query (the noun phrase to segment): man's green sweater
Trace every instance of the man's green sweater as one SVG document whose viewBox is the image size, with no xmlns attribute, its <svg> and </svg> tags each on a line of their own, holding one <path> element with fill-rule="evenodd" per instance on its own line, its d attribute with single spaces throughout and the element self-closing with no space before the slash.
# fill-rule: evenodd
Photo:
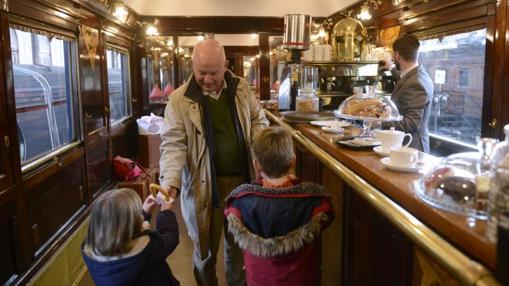
<svg viewBox="0 0 509 286">
<path fill-rule="evenodd" d="M 206 96 L 210 117 L 212 121 L 213 135 L 215 143 L 215 157 L 214 159 L 216 171 L 216 175 L 221 176 L 233 176 L 241 174 L 242 172 L 240 157 L 240 148 L 230 108 L 227 97 L 223 92 L 217 100 L 210 97 L 211 96 Z"/>
</svg>

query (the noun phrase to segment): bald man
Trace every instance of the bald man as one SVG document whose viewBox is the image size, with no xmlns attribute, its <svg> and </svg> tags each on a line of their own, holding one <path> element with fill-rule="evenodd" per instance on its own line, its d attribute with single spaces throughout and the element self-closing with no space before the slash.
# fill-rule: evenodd
<svg viewBox="0 0 509 286">
<path fill-rule="evenodd" d="M 186 82 L 173 93 L 166 107 L 164 125 L 161 135 L 160 184 L 175 197 L 180 193 L 182 212 L 190 236 L 194 244 L 193 260 L 195 277 L 198 285 L 218 285 L 215 267 L 217 253 L 223 229 L 224 215 L 224 200 L 233 189 L 243 183 L 248 183 L 254 179 L 250 147 L 252 139 L 258 131 L 268 126 L 268 122 L 254 95 L 251 93 L 247 82 L 226 69 L 227 63 L 223 46 L 212 38 L 199 42 L 195 47 L 193 53 L 193 73 Z M 245 285 L 242 253 L 236 246 L 230 234 L 224 233 L 226 279 L 229 285 Z"/>
</svg>

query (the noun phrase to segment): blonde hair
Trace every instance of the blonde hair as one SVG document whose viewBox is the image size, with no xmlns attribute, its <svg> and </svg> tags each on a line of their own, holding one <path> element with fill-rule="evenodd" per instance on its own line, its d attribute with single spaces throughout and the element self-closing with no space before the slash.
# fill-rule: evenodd
<svg viewBox="0 0 509 286">
<path fill-rule="evenodd" d="M 264 173 L 271 178 L 278 178 L 289 173 L 294 155 L 293 144 L 290 132 L 281 127 L 268 127 L 259 132 L 255 137 L 252 145 L 254 156 L 259 163 Z"/>
<path fill-rule="evenodd" d="M 142 205 L 141 200 L 137 193 L 130 189 L 125 188 L 108 191 L 99 196 L 97 200 L 93 203 L 88 233 L 85 242 L 85 246 L 96 255 L 105 256 L 117 256 L 129 252 L 132 248 L 132 239 L 142 231 Z"/>
</svg>

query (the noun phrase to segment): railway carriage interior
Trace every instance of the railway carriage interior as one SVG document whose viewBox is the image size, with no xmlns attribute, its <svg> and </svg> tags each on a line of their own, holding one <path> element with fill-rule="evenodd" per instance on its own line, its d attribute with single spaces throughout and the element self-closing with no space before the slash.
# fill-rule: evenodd
<svg viewBox="0 0 509 286">
<path fill-rule="evenodd" d="M 321 236 L 321 285 L 509 285 L 509 252 L 502 253 L 502 239 L 495 243 L 485 234 L 490 220 L 437 207 L 419 197 L 418 189 L 427 169 L 411 174 L 395 173 L 384 168 L 376 154 L 339 147 L 333 136 L 311 125 L 284 119 L 283 97 L 289 98 L 295 82 L 311 86 L 320 103 L 320 111 L 332 114 L 344 100 L 359 91 L 368 93 L 372 86 L 389 98 L 395 84 L 390 74 L 379 70 L 383 53 L 390 53 L 394 40 L 405 33 L 415 35 L 420 41 L 419 62 L 431 77 L 433 88 L 428 126 L 430 154 L 422 154 L 427 162 L 437 162 L 453 154 L 478 151 L 482 137 L 504 141 L 504 125 L 509 124 L 509 0 L 374 0 L 264 1 L 20 0 L 0 0 L 0 178 L 0 285 L 94 285 L 81 256 L 80 246 L 86 234 L 93 202 L 104 192 L 121 187 L 134 189 L 141 197 L 147 197 L 150 183 L 159 183 L 160 135 L 139 133 L 137 119 L 152 114 L 162 117 L 171 94 L 193 75 L 192 48 L 202 40 L 212 38 L 223 44 L 229 70 L 247 81 L 251 94 L 259 100 L 271 125 L 282 125 L 292 130 L 297 160 L 295 172 L 300 179 L 321 184 L 330 195 L 334 206 L 335 220 Z M 184 285 L 194 285 L 191 257 L 193 245 L 188 238 L 177 201 L 181 243 L 168 259 L 175 276 Z M 353 46 L 363 46 L 351 60 L 338 59 L 335 47 L 349 40 L 338 32 L 344 19 L 353 19 L 366 31 L 352 40 Z M 307 26 L 308 46 L 304 49 L 292 48 L 286 37 L 289 32 L 285 23 L 287 14 L 309 15 Z M 114 174 L 113 159 L 117 156 L 130 158 L 141 164 L 144 170 L 135 180 L 122 180 Z M 219 285 L 225 285 L 224 274 L 219 273 Z M 505 237 L 505 249 L 509 251 L 509 238 Z"/>
</svg>

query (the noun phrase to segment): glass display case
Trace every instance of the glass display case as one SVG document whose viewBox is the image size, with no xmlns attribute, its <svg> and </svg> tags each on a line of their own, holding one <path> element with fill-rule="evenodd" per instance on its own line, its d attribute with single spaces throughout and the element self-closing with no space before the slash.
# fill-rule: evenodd
<svg viewBox="0 0 509 286">
<path fill-rule="evenodd" d="M 476 200 L 477 189 L 479 184 L 477 179 L 479 172 L 481 154 L 474 152 L 468 152 L 466 153 L 460 153 L 452 155 L 442 160 L 442 162 L 432 169 L 421 179 L 418 190 L 417 196 L 425 202 L 435 207 L 451 212 L 463 215 L 476 219 L 487 220 L 487 214 L 486 210 L 478 207 Z"/>
<path fill-rule="evenodd" d="M 353 95 L 345 99 L 334 113 L 337 117 L 345 119 L 358 120 L 363 122 L 363 127 L 364 131 L 360 136 L 372 136 L 371 131 L 371 127 L 384 121 L 398 121 L 402 119 L 402 117 L 393 101 L 387 96 L 376 95 L 370 87 L 368 93 L 366 94 Z"/>
</svg>

